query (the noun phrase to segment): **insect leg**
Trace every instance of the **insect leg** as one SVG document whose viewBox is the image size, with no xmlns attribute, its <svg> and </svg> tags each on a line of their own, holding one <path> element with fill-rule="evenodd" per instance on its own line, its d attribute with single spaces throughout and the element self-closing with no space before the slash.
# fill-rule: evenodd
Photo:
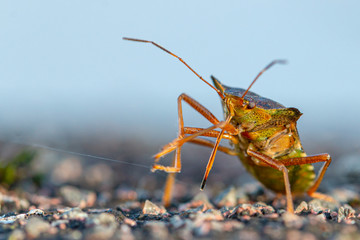
<svg viewBox="0 0 360 240">
<path fill-rule="evenodd" d="M 283 172 L 284 181 L 286 197 L 287 201 L 287 211 L 293 213 L 294 209 L 292 197 L 290 183 L 288 175 L 288 170 L 284 164 L 283 163 L 273 159 L 270 157 L 259 152 L 248 149 L 247 152 L 248 155 L 253 157 L 261 161 L 271 167 L 278 170 Z"/>
<path fill-rule="evenodd" d="M 228 132 L 232 133 L 236 133 L 236 129 L 232 125 L 228 124 L 223 124 L 226 122 L 221 122 L 206 108 L 188 95 L 183 93 L 178 98 L 178 124 L 179 130 L 177 138 L 168 144 L 164 146 L 162 150 L 154 156 L 155 160 L 155 163 L 159 161 L 160 157 L 161 157 L 181 147 L 184 143 L 189 141 L 199 136 L 208 136 L 205 134 L 214 134 L 215 131 L 212 131 L 216 128 L 225 128 Z M 196 129 L 195 131 L 191 131 L 192 128 L 184 128 L 184 124 L 182 108 L 182 101 L 185 101 L 187 103 L 210 122 L 214 125 L 206 129 Z M 159 170 L 163 170 L 167 172 L 180 172 L 180 169 L 175 166 L 178 161 L 175 161 L 175 165 L 171 167 L 167 167 L 157 164 L 153 166 L 152 171 Z M 231 138 L 229 134 L 226 134 L 225 138 Z M 193 134 L 191 135 L 185 137 L 185 134 Z M 180 152 L 177 154 L 179 155 L 178 159 L 180 160 Z M 231 140 L 235 141 L 234 136 Z M 213 137 L 219 137 L 217 135 Z"/>
<path fill-rule="evenodd" d="M 199 131 L 203 130 L 203 128 L 189 127 L 184 127 L 184 133 L 187 134 L 193 134 L 198 132 Z M 226 133 L 223 134 L 223 139 L 227 139 L 231 141 L 233 144 L 237 144 L 239 141 L 234 135 Z M 211 130 L 213 131 L 209 131 L 201 135 L 201 136 L 217 138 L 220 133 L 220 132 L 216 130 Z"/>
<path fill-rule="evenodd" d="M 173 188 L 176 176 L 176 173 L 174 172 L 170 172 L 172 173 L 168 173 L 165 185 L 164 192 L 162 199 L 162 202 L 165 207 L 169 207 L 171 203 L 172 193 Z M 172 164 L 173 166 L 177 163 L 175 162 L 180 162 L 180 164 L 181 164 L 180 159 L 177 159 L 179 155 L 178 155 L 180 152 L 180 148 L 178 151 L 177 150 L 173 156 Z M 181 165 L 180 166 L 181 169 Z"/>
<path fill-rule="evenodd" d="M 237 130 L 229 124 L 225 124 L 225 122 L 220 122 L 209 110 L 199 103 L 196 100 L 185 94 L 181 94 L 178 98 L 178 124 L 179 128 L 178 133 L 178 137 L 167 145 L 163 147 L 162 151 L 155 155 L 155 163 L 152 168 L 152 171 L 161 170 L 169 173 L 168 177 L 166 181 L 164 194 L 163 197 L 163 202 L 165 206 L 169 206 L 171 201 L 171 194 L 175 177 L 175 173 L 180 172 L 181 168 L 181 149 L 182 145 L 186 142 L 193 142 L 198 143 L 202 140 L 195 140 L 197 136 L 206 135 L 204 136 L 216 135 L 215 137 L 221 136 L 219 135 L 221 134 L 213 129 L 219 128 L 234 132 Z M 195 131 L 191 131 L 192 128 L 184 128 L 184 124 L 182 108 L 182 101 L 186 102 L 210 122 L 214 125 L 206 129 L 196 129 Z M 164 166 L 157 163 L 161 157 L 169 153 L 175 150 L 173 159 L 172 166 Z M 231 151 L 221 146 L 219 150 L 222 151 L 229 152 Z M 230 138 L 230 134 L 226 134 L 226 138 Z M 192 134 L 189 136 L 185 136 L 185 134 Z"/>
<path fill-rule="evenodd" d="M 318 154 L 320 155 L 306 156 L 308 157 L 293 158 L 281 160 L 278 160 L 281 162 L 286 166 L 296 165 L 309 164 L 320 162 L 324 162 L 323 166 L 322 167 L 319 171 L 318 176 L 315 181 L 313 185 L 307 192 L 308 195 L 312 197 L 322 199 L 331 202 L 336 202 L 333 198 L 324 194 L 316 192 L 316 191 L 320 184 L 323 178 L 325 173 L 331 162 L 331 158 L 329 154 Z"/>
<path fill-rule="evenodd" d="M 165 207 L 171 206 L 170 205 L 173 186 L 175 179 L 175 172 L 170 172 L 167 177 L 165 185 L 164 193 L 162 201 Z M 188 141 L 191 143 L 198 144 L 204 146 L 211 147 L 209 148 L 214 148 L 215 144 L 214 142 L 204 139 L 199 138 L 195 138 L 193 139 Z M 237 155 L 237 152 L 227 147 L 222 146 L 218 146 L 218 150 L 230 155 Z M 173 156 L 172 166 L 176 166 L 176 162 L 180 163 L 180 159 L 178 159 L 180 151 L 181 151 L 181 147 L 179 147 Z M 205 136 L 216 137 L 221 133 L 217 131 L 212 130 L 214 131 L 210 131 L 211 134 L 206 133 L 204 134 Z M 181 165 L 176 167 L 178 167 L 178 169 L 181 169 Z M 185 128 L 185 130 L 185 135 L 187 132 Z"/>
<path fill-rule="evenodd" d="M 215 144 L 214 142 L 204 139 L 199 138 L 195 138 L 195 139 L 189 141 L 189 142 L 200 145 L 212 148 L 214 148 Z M 237 155 L 238 153 L 232 149 L 219 145 L 218 148 L 218 150 L 227 154 L 232 155 Z"/>
<path fill-rule="evenodd" d="M 222 136 L 225 130 L 223 127 L 219 135 L 218 136 L 213 149 L 210 157 L 207 164 L 205 173 L 201 184 L 200 189 L 203 190 L 205 186 L 208 176 L 209 173 L 213 165 L 217 150 L 218 150 L 219 145 L 222 138 Z M 225 122 L 226 125 L 229 125 L 231 118 L 231 116 L 229 116 Z"/>
<path fill-rule="evenodd" d="M 212 130 L 216 128 L 220 128 L 224 130 L 224 126 L 228 124 L 225 122 L 219 122 L 221 123 L 212 126 L 208 128 L 202 130 L 196 133 L 182 138 L 178 138 L 163 147 L 163 150 L 155 155 L 154 157 L 155 159 L 155 163 L 159 160 L 159 158 L 175 150 L 176 149 L 181 148 L 183 144 L 192 140 L 199 136 L 200 136 L 207 133 L 207 132 Z M 157 164 L 153 165 L 152 171 L 158 170 L 162 170 L 168 172 L 178 172 L 181 170 L 175 167 L 168 167 Z M 180 155 L 179 157 L 176 159 L 180 159 Z"/>
</svg>

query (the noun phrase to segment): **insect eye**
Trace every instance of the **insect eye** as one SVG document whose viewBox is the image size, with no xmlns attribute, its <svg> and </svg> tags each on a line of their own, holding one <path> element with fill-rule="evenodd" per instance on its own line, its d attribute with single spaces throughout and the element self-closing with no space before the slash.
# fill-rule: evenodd
<svg viewBox="0 0 360 240">
<path fill-rule="evenodd" d="M 250 101 L 248 105 L 247 106 L 248 109 L 252 109 L 256 106 L 255 102 Z"/>
</svg>

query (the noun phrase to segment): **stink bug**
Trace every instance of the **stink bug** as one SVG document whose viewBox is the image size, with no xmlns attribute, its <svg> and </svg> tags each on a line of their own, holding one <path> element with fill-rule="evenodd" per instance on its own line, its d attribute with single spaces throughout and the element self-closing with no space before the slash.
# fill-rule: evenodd
<svg viewBox="0 0 360 240">
<path fill-rule="evenodd" d="M 170 205 L 172 187 L 175 179 L 175 174 L 181 170 L 181 148 L 184 143 L 189 142 L 213 148 L 206 169 L 200 188 L 202 191 L 204 187 L 218 150 L 231 155 L 237 155 L 247 170 L 267 188 L 277 193 L 285 194 L 287 202 L 287 211 L 294 212 L 292 196 L 305 193 L 312 197 L 324 199 L 330 201 L 335 201 L 329 196 L 316 192 L 331 161 L 330 155 L 325 153 L 311 156 L 307 156 L 301 144 L 296 126 L 298 118 L 303 114 L 296 108 L 287 108 L 272 100 L 257 95 L 249 90 L 259 77 L 268 69 L 275 64 L 285 62 L 281 60 L 275 60 L 265 67 L 255 78 L 247 89 L 227 87 L 212 76 L 214 86 L 205 80 L 182 59 L 163 47 L 152 41 L 129 38 L 122 38 L 126 40 L 150 43 L 175 57 L 188 67 L 195 75 L 217 92 L 221 99 L 225 117 L 225 121 L 219 121 L 208 109 L 186 94 L 181 94 L 178 98 L 178 112 L 179 130 L 177 138 L 163 147 L 161 151 L 154 156 L 155 160 L 152 171 L 161 170 L 169 173 L 166 184 L 163 200 L 165 206 Z M 182 108 L 182 100 L 187 103 L 209 121 L 212 125 L 207 128 L 184 127 Z M 172 166 L 165 166 L 158 163 L 160 158 L 175 150 Z M 316 178 L 312 163 L 324 162 Z M 225 147 L 220 145 L 221 138 L 229 140 L 232 148 Z M 216 138 L 215 142 L 200 138 L 201 136 Z"/>
</svg>

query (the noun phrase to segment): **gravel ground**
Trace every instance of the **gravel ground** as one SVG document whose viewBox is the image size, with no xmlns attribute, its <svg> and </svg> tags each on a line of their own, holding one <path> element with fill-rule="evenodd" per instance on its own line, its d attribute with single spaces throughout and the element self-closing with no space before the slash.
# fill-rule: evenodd
<svg viewBox="0 0 360 240">
<path fill-rule="evenodd" d="M 291 214 L 285 211 L 281 199 L 275 203 L 254 202 L 248 199 L 251 194 L 253 198 L 261 197 L 234 187 L 227 189 L 214 199 L 209 200 L 206 194 L 201 192 L 189 201 L 174 205 L 168 209 L 149 200 L 141 201 L 135 199 L 130 201 L 129 197 L 138 195 L 135 191 L 125 190 L 119 194 L 128 198 L 118 199 L 118 203 L 115 207 L 105 208 L 95 207 L 97 199 L 96 193 L 89 191 L 84 191 L 72 186 L 62 186 L 59 191 L 61 196 L 53 198 L 48 198 L 43 196 L 27 194 L 23 197 L 19 197 L 12 193 L 3 191 L 0 196 L 3 214 L 0 218 L 0 238 L 19 239 L 64 239 L 142 239 L 146 238 L 155 239 L 217 239 L 221 238 L 238 239 L 358 239 L 360 235 L 360 213 L 347 204 L 336 206 L 323 201 L 315 200 L 297 202 L 296 214 Z M 348 192 L 342 194 L 355 194 Z"/>
<path fill-rule="evenodd" d="M 315 199 L 300 197 L 295 199 L 296 214 L 291 214 L 285 211 L 286 206 L 284 197 L 277 197 L 253 181 L 243 182 L 243 171 L 238 161 L 223 160 L 226 164 L 215 165 L 219 172 L 214 171 L 204 192 L 199 191 L 200 175 L 193 172 L 203 172 L 203 166 L 192 168 L 179 175 L 180 180 L 175 184 L 175 193 L 173 205 L 166 209 L 160 203 L 164 178 L 163 174 L 150 174 L 149 169 L 149 158 L 146 152 L 139 152 L 134 143 L 113 143 L 104 148 L 97 146 L 97 150 L 113 153 L 109 157 L 131 162 L 139 165 L 114 164 L 87 160 L 68 154 L 56 154 L 50 151 L 38 150 L 32 163 L 18 168 L 22 175 L 11 184 L 3 184 L 0 190 L 0 239 L 145 239 L 236 239 L 360 239 L 360 200 L 359 169 L 356 164 L 360 154 L 340 155 L 336 156 L 342 161 L 334 161 L 322 185 L 321 191 L 335 198 L 340 204 L 333 204 Z M 11 159 L 24 151 L 22 148 L 7 148 L 6 158 Z M 82 152 L 90 152 L 95 149 L 94 145 L 89 144 L 81 148 Z M 34 175 L 42 173 L 42 182 L 34 181 Z M 195 155 L 202 156 L 203 152 L 199 151 Z M 155 151 L 149 146 L 148 152 Z"/>
</svg>

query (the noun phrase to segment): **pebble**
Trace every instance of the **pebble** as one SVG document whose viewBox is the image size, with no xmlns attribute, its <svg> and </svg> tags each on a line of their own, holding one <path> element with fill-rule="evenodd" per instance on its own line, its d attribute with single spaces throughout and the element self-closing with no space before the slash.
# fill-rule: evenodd
<svg viewBox="0 0 360 240">
<path fill-rule="evenodd" d="M 43 233 L 50 232 L 51 228 L 51 225 L 47 222 L 37 217 L 31 217 L 28 221 L 25 227 L 26 234 L 28 238 L 39 238 Z"/>
<path fill-rule="evenodd" d="M 30 204 L 28 200 L 14 196 L 10 196 L 2 193 L 0 191 L 0 195 L 1 211 L 4 212 L 14 212 L 24 210 L 28 208 L 29 208 Z"/>
<path fill-rule="evenodd" d="M 251 204 L 241 204 L 237 206 L 229 216 L 230 217 L 236 216 L 235 215 L 239 217 L 244 216 L 258 216 L 263 215 L 263 214 L 262 210 L 263 206 L 255 206 Z"/>
<path fill-rule="evenodd" d="M 203 224 L 204 222 L 209 221 L 223 221 L 224 219 L 224 218 L 219 210 L 213 210 L 212 208 L 212 210 L 204 212 L 205 213 L 200 212 L 195 215 L 195 217 L 190 217 L 194 219 L 194 224 L 195 226 L 199 226 Z"/>
<path fill-rule="evenodd" d="M 89 216 L 90 217 L 86 219 L 85 226 L 88 227 L 101 225 L 108 226 L 114 226 L 116 225 L 116 221 L 115 216 L 109 213 L 102 213 L 98 214 L 94 214 Z"/>
<path fill-rule="evenodd" d="M 146 229 L 150 232 L 150 236 L 154 239 L 167 239 L 165 240 L 169 239 L 169 232 L 166 223 L 159 221 L 149 221 L 145 223 L 144 228 Z"/>
<path fill-rule="evenodd" d="M 348 205 L 343 205 L 345 206 L 340 207 L 338 211 L 338 221 L 339 223 L 343 221 L 346 223 L 350 224 L 354 224 L 355 222 L 352 220 L 355 219 L 355 211 L 352 207 Z"/>
<path fill-rule="evenodd" d="M 177 229 L 183 227 L 185 225 L 185 221 L 182 219 L 181 218 L 179 215 L 176 215 L 170 218 L 170 223 L 172 227 L 172 228 Z"/>
<path fill-rule="evenodd" d="M 43 216 L 44 215 L 44 211 L 40 209 L 34 209 L 30 210 L 27 214 L 27 216 L 36 215 Z"/>
<path fill-rule="evenodd" d="M 301 217 L 292 213 L 286 212 L 282 215 L 282 216 L 284 223 L 287 228 L 291 228 L 300 229 L 303 225 L 304 223 L 304 219 Z"/>
<path fill-rule="evenodd" d="M 259 233 L 253 230 L 243 230 L 245 231 L 240 231 L 238 235 L 238 239 L 241 240 L 258 240 L 262 239 L 259 234 Z"/>
<path fill-rule="evenodd" d="M 183 204 L 179 206 L 179 211 L 184 211 L 193 208 L 197 208 L 200 206 L 202 206 L 202 210 L 205 211 L 205 210 L 214 208 L 214 207 L 210 202 L 208 196 L 203 192 L 201 192 L 196 195 L 195 196 L 189 203 Z"/>
<path fill-rule="evenodd" d="M 231 187 L 218 195 L 214 202 L 216 207 L 212 204 L 206 194 L 202 193 L 197 195 L 191 200 L 179 206 L 173 205 L 168 212 L 162 207 L 147 199 L 141 208 L 141 202 L 137 200 L 132 201 L 131 208 L 123 208 L 119 206 L 115 208 L 86 208 L 82 209 L 78 207 L 71 208 L 43 209 L 34 204 L 28 209 L 21 213 L 13 212 L 0 216 L 0 227 L 3 232 L 0 237 L 4 236 L 9 239 L 32 239 L 36 238 L 49 239 L 121 239 L 129 240 L 149 238 L 154 239 L 191 239 L 195 238 L 208 239 L 219 239 L 223 238 L 240 239 L 347 239 L 343 237 L 356 236 L 360 232 L 359 227 L 360 214 L 349 205 L 344 205 L 335 210 L 331 210 L 325 202 L 315 199 L 308 202 L 303 201 L 296 207 L 296 214 L 289 213 L 282 209 L 277 209 L 263 202 L 250 202 L 232 205 L 238 201 L 237 189 Z M 337 234 L 341 228 L 342 234 Z"/>
<path fill-rule="evenodd" d="M 63 230 L 66 229 L 67 224 L 69 224 L 69 220 L 56 220 L 55 222 L 54 220 L 51 224 L 52 227 L 56 227 Z"/>
<path fill-rule="evenodd" d="M 65 219 L 80 220 L 85 220 L 88 216 L 88 214 L 84 212 L 79 208 L 70 208 L 72 209 L 65 210 L 60 216 L 61 219 Z"/>
<path fill-rule="evenodd" d="M 308 211 L 309 209 L 309 207 L 307 203 L 308 202 L 302 201 L 296 209 L 295 212 L 297 214 L 303 213 L 304 211 L 304 213 Z"/>
<path fill-rule="evenodd" d="M 142 211 L 143 214 L 151 215 L 155 215 L 164 214 L 166 213 L 166 209 L 162 207 L 162 208 L 160 207 L 148 200 L 146 200 L 143 208 Z"/>
<path fill-rule="evenodd" d="M 120 237 L 118 238 L 121 240 L 135 240 L 135 238 L 130 227 L 128 225 L 122 224 L 124 225 L 121 225 L 119 230 L 116 235 Z"/>
<path fill-rule="evenodd" d="M 116 225 L 107 226 L 101 225 L 96 225 L 86 230 L 84 236 L 85 234 L 85 239 L 94 240 L 103 240 L 110 239 L 114 236 L 116 229 Z"/>
<path fill-rule="evenodd" d="M 323 208 L 322 203 L 321 201 L 317 199 L 314 199 L 312 200 L 308 203 L 308 207 L 309 211 L 313 214 L 318 214 L 324 210 L 324 206 Z"/>
<path fill-rule="evenodd" d="M 237 192 L 235 188 L 236 187 L 231 186 L 224 191 L 218 195 L 214 201 L 217 206 L 221 208 L 222 207 L 234 207 L 237 203 Z"/>
<path fill-rule="evenodd" d="M 20 229 L 16 229 L 9 235 L 8 240 L 22 240 L 26 238 L 26 235 L 24 231 Z"/>
<path fill-rule="evenodd" d="M 96 200 L 96 195 L 93 191 L 79 190 L 78 188 L 71 186 L 62 186 L 59 191 L 61 196 L 62 196 L 66 204 L 72 207 L 78 207 L 82 208 L 89 207 L 93 206 Z"/>
</svg>

